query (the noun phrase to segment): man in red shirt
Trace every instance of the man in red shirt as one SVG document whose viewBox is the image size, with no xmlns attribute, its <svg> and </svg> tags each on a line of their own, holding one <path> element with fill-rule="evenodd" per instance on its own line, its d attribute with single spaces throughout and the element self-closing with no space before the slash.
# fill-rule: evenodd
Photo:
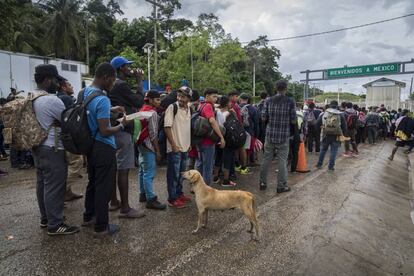
<svg viewBox="0 0 414 276">
<path fill-rule="evenodd" d="M 215 148 L 215 144 L 210 137 L 205 137 L 197 147 L 198 151 L 198 158 L 196 162 L 196 168 L 202 175 L 206 184 L 209 185 L 211 184 L 212 177 L 214 165 Z M 208 119 L 211 126 L 220 139 L 219 145 L 221 149 L 225 147 L 225 141 L 223 135 L 220 130 L 217 122 L 215 118 L 214 105 L 217 101 L 218 95 L 218 90 L 211 88 L 207 88 L 204 92 L 205 102 L 199 106 L 200 116 Z"/>
</svg>

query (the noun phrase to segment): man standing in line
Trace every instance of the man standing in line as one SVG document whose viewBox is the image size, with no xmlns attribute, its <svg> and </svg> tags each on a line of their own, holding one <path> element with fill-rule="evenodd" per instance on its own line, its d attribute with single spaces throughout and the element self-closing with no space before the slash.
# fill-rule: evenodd
<svg viewBox="0 0 414 276">
<path fill-rule="evenodd" d="M 129 124 L 124 128 L 126 129 L 115 134 L 115 139 L 117 147 L 117 180 L 121 201 L 117 200 L 116 183 L 114 185 L 109 210 L 112 211 L 121 208 L 119 218 L 141 218 L 146 215 L 142 212 L 130 207 L 128 195 L 129 187 L 129 170 L 135 168 L 135 160 L 134 145 L 132 139 L 133 125 Z M 144 103 L 144 99 L 142 85 L 142 75 L 140 70 L 132 70 L 129 66 L 132 62 L 123 57 L 118 56 L 112 59 L 111 64 L 116 70 L 117 76 L 114 86 L 108 95 L 111 101 L 112 106 L 123 106 L 127 115 L 138 112 Z M 131 77 L 135 77 L 137 84 L 137 91 L 133 92 L 130 86 L 125 80 Z"/>
<path fill-rule="evenodd" d="M 40 228 L 47 228 L 48 235 L 64 235 L 73 234 L 79 231 L 78 227 L 68 225 L 64 223 L 63 215 L 64 207 L 64 199 L 66 187 L 67 167 L 63 145 L 59 137 L 60 130 L 61 114 L 65 109 L 63 102 L 56 96 L 58 85 L 58 79 L 63 78 L 58 75 L 56 66 L 48 64 L 42 64 L 35 67 L 35 74 L 34 78 L 38 88 L 35 93 L 47 92 L 49 95 L 39 97 L 34 101 L 33 106 L 37 121 L 44 130 L 50 130 L 46 139 L 43 143 L 32 152 L 36 163 L 37 173 L 37 196 L 41 217 Z"/>
<path fill-rule="evenodd" d="M 167 138 L 167 157 L 168 161 L 167 174 L 167 182 L 169 198 L 168 201 L 169 206 L 175 208 L 181 208 L 185 207 L 185 203 L 191 201 L 191 199 L 185 196 L 182 190 L 182 180 L 181 173 L 186 171 L 189 150 L 191 145 L 191 113 L 189 105 L 188 105 L 192 98 L 192 91 L 187 87 L 183 87 L 178 90 L 177 98 L 177 102 L 170 105 L 165 112 L 164 127 Z"/>
<path fill-rule="evenodd" d="M 277 189 L 277 193 L 287 192 L 291 190 L 287 183 L 287 163 L 289 148 L 289 144 L 290 128 L 291 124 L 296 124 L 296 110 L 294 100 L 286 96 L 288 82 L 284 80 L 279 80 L 276 84 L 277 95 L 271 97 L 266 100 L 262 113 L 262 117 L 265 122 L 267 122 L 267 128 L 264 149 L 265 150 L 260 172 L 260 189 L 264 191 L 267 187 L 267 177 L 269 166 L 275 154 L 278 162 Z"/>
<path fill-rule="evenodd" d="M 318 169 L 322 168 L 323 162 L 328 149 L 330 146 L 330 156 L 328 168 L 330 171 L 334 171 L 335 162 L 338 149 L 340 146 L 340 142 L 339 137 L 343 135 L 347 130 L 346 126 L 346 122 L 345 118 L 338 109 L 338 101 L 332 101 L 329 108 L 318 118 L 317 123 L 318 128 L 322 129 L 322 150 L 321 150 L 318 162 L 316 166 Z"/>
<path fill-rule="evenodd" d="M 65 201 L 70 201 L 82 198 L 84 195 L 74 193 L 72 190 L 72 184 L 82 177 L 81 171 L 83 168 L 83 159 L 82 155 L 78 155 L 70 153 L 71 152 L 66 151 L 66 157 L 68 165 L 68 174 L 66 182 L 66 186 Z M 60 98 L 64 104 L 66 109 L 72 107 L 74 104 L 73 91 L 73 87 L 67 79 L 63 79 L 59 81 L 59 90 L 57 94 L 58 98 Z"/>
<path fill-rule="evenodd" d="M 313 151 L 313 146 L 315 143 L 315 152 L 318 153 L 320 152 L 320 133 L 319 128 L 316 127 L 316 123 L 321 113 L 321 111 L 315 108 L 315 103 L 311 102 L 308 109 L 304 112 L 305 129 L 307 136 L 308 153 L 312 153 Z"/>
<path fill-rule="evenodd" d="M 116 180 L 116 146 L 114 134 L 124 129 L 126 124 L 126 117 L 124 116 L 120 124 L 116 126 L 112 127 L 110 121 L 110 112 L 115 111 L 121 113 L 125 112 L 122 107 L 111 107 L 109 98 L 105 95 L 104 91 L 111 91 L 116 78 L 116 74 L 115 70 L 110 63 L 105 62 L 98 65 L 91 86 L 85 88 L 83 95 L 83 102 L 95 96 L 87 105 L 88 117 L 88 123 L 91 133 L 95 140 L 92 148 L 90 152 L 87 156 L 88 162 L 88 171 L 89 181 L 86 190 L 84 220 L 82 226 L 88 226 L 95 225 L 95 235 L 100 236 L 111 235 L 120 230 L 118 226 L 113 224 L 109 224 L 108 205 L 110 199 L 112 187 Z"/>
<path fill-rule="evenodd" d="M 211 185 L 214 166 L 215 144 L 211 138 L 205 136 L 198 147 L 198 158 L 195 165 L 197 169 L 202 175 L 207 185 Z M 209 122 L 211 127 L 220 139 L 220 148 L 225 148 L 225 141 L 223 135 L 220 130 L 219 126 L 215 118 L 214 105 L 217 101 L 218 95 L 218 91 L 213 88 L 207 88 L 204 92 L 205 102 L 201 104 L 199 108 L 200 116 L 206 118 Z"/>
<path fill-rule="evenodd" d="M 376 113 L 377 107 L 370 107 L 368 113 L 366 117 L 366 124 L 367 130 L 368 142 L 370 145 L 374 145 L 376 143 L 378 134 L 378 130 L 380 121 L 380 118 L 377 112 Z"/>
<path fill-rule="evenodd" d="M 154 192 L 153 185 L 154 178 L 156 174 L 157 164 L 161 159 L 161 154 L 158 142 L 159 121 L 159 117 L 156 110 L 160 107 L 161 100 L 159 91 L 151 90 L 146 93 L 144 106 L 142 107 L 140 111 L 151 112 L 151 116 L 147 120 L 147 126 L 142 128 L 148 128 L 148 134 L 139 145 L 139 175 L 138 173 L 140 188 L 140 202 L 146 202 L 146 209 L 165 210 L 167 205 L 159 203 L 158 198 Z"/>
</svg>

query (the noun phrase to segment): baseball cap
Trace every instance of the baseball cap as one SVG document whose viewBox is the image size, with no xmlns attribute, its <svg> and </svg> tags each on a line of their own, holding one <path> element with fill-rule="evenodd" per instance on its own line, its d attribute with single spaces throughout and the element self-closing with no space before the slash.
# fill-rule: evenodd
<svg viewBox="0 0 414 276">
<path fill-rule="evenodd" d="M 126 64 L 130 64 L 134 62 L 132 61 L 130 61 L 125 58 L 121 56 L 117 56 L 113 58 L 110 63 L 111 63 L 112 66 L 116 69 L 120 68 L 121 67 Z"/>
<path fill-rule="evenodd" d="M 192 91 L 189 87 L 185 86 L 183 86 L 179 88 L 178 91 L 179 92 L 180 92 L 189 98 L 192 99 L 193 92 Z"/>
<path fill-rule="evenodd" d="M 146 94 L 144 100 L 154 99 L 159 98 L 161 97 L 160 93 L 156 90 L 149 90 Z"/>
<path fill-rule="evenodd" d="M 242 99 L 247 100 L 251 98 L 251 95 L 247 93 L 243 93 L 238 96 Z"/>
<path fill-rule="evenodd" d="M 65 78 L 59 75 L 58 71 L 56 66 L 51 64 L 41 64 L 35 67 L 35 74 L 45 76 L 52 76 L 57 78 L 59 82 L 60 81 L 65 80 Z"/>
</svg>

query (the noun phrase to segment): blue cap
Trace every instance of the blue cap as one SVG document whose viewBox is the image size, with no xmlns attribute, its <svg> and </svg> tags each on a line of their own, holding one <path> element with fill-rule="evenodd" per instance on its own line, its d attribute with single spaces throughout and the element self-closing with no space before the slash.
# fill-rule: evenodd
<svg viewBox="0 0 414 276">
<path fill-rule="evenodd" d="M 120 68 L 121 67 L 126 64 L 130 64 L 134 62 L 132 61 L 130 61 L 125 58 L 121 56 L 116 56 L 118 57 L 114 57 L 111 61 L 112 62 L 110 62 L 112 66 L 116 69 Z"/>
</svg>

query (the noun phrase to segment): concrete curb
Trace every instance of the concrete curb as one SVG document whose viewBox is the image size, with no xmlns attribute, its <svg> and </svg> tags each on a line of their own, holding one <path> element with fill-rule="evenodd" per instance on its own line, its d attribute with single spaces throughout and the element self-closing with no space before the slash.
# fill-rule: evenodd
<svg viewBox="0 0 414 276">
<path fill-rule="evenodd" d="M 414 155 L 410 154 L 408 154 L 408 161 L 409 179 L 409 191 L 411 211 L 410 212 L 411 219 L 414 225 Z"/>
</svg>

